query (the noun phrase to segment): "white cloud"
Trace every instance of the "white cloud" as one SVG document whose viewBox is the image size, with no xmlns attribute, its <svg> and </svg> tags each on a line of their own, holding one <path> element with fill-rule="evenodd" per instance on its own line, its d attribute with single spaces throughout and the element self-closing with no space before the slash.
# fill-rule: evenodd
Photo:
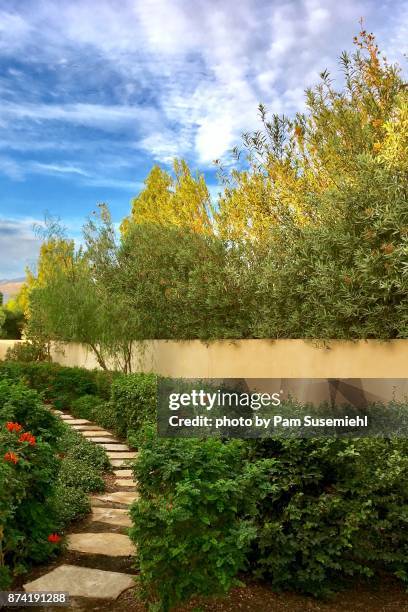
<svg viewBox="0 0 408 612">
<path fill-rule="evenodd" d="M 3 9 L 2 14 L 4 34 L 11 49 L 25 61 L 54 70 L 57 84 L 48 92 L 57 102 L 46 103 L 35 93 L 36 100 L 14 100 L 2 105 L 0 121 L 19 121 L 39 126 L 44 131 L 51 122 L 105 130 L 113 134 L 125 129 L 133 134 L 141 150 L 167 163 L 172 155 L 188 156 L 194 163 L 207 164 L 238 142 L 241 132 L 257 127 L 257 105 L 262 100 L 272 111 L 292 113 L 303 103 L 303 89 L 316 80 L 319 72 L 325 68 L 338 73 L 337 58 L 342 49 L 351 47 L 351 39 L 358 29 L 358 18 L 365 16 L 368 29 L 378 29 L 380 41 L 394 58 L 407 40 L 408 4 L 406 0 L 378 3 L 374 0 L 344 0 L 340 3 L 327 0 L 267 0 L 255 3 L 248 0 L 196 0 L 190 4 L 182 0 L 121 0 L 120 9 L 114 0 L 100 0 L 96 11 L 94 0 L 67 0 L 56 3 L 50 0 L 39 2 L 29 1 L 18 6 L 18 11 Z M 9 54 L 9 47 L 2 46 L 0 53 Z M 92 92 L 94 101 L 89 101 L 88 90 Z M 86 84 L 86 95 L 80 88 Z M 76 91 L 79 99 L 72 101 Z M 65 91 L 67 100 L 61 102 Z"/>
</svg>

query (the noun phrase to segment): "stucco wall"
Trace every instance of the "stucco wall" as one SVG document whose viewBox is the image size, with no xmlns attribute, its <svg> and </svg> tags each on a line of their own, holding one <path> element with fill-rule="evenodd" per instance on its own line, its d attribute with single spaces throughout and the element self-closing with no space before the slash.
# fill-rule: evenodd
<svg viewBox="0 0 408 612">
<path fill-rule="evenodd" d="M 137 344 L 133 366 L 133 371 L 151 371 L 167 376 L 193 378 L 242 378 L 257 379 L 257 389 L 266 389 L 267 379 L 281 379 L 281 388 L 304 401 L 314 401 L 328 394 L 327 379 L 354 379 L 353 388 L 371 400 L 382 399 L 401 399 L 408 396 L 408 340 L 395 340 L 387 342 L 373 340 L 352 342 L 344 341 L 332 341 L 327 348 L 312 341 L 283 339 L 279 340 L 259 340 L 217 341 L 206 344 L 197 340 L 189 341 L 176 341 L 154 340 Z M 97 368 L 98 364 L 92 352 L 78 344 L 69 344 L 61 351 L 55 348 L 52 352 L 53 360 L 63 365 Z M 0 359 L 4 357 L 6 349 L 15 342 L 2 340 L 0 344 Z M 317 379 L 312 384 L 290 379 Z M 387 382 L 367 379 L 388 379 Z M 346 394 L 348 389 L 343 384 L 343 389 Z"/>
<path fill-rule="evenodd" d="M 171 341 L 161 340 L 147 341 L 137 345 L 133 366 L 135 371 L 154 371 L 163 375 L 179 377 L 196 377 L 299 378 L 408 378 L 408 340 L 403 339 L 386 342 L 374 340 L 352 342 L 346 341 L 332 341 L 328 347 L 317 346 L 315 342 L 295 339 L 267 340 L 216 341 L 206 344 L 198 340 L 186 341 Z M 64 345 L 63 353 L 55 349 L 52 352 L 53 360 L 64 365 L 92 368 L 98 367 L 94 354 L 79 344 Z M 0 340 L 0 359 L 4 358 L 7 348 L 19 341 L 7 340 Z"/>
</svg>

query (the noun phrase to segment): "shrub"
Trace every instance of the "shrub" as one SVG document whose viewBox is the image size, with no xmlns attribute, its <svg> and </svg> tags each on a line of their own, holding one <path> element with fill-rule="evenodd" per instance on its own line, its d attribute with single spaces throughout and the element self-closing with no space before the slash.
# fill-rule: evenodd
<svg viewBox="0 0 408 612">
<path fill-rule="evenodd" d="M 21 423 L 36 436 L 40 436 L 44 441 L 49 441 L 56 447 L 59 438 L 62 434 L 63 428 L 61 421 L 45 408 L 41 401 L 40 395 L 34 390 L 29 388 L 21 382 L 15 383 L 7 379 L 3 380 L 0 379 L 0 426 L 9 421 Z"/>
<path fill-rule="evenodd" d="M 30 342 L 26 341 L 17 343 L 12 347 L 8 348 L 6 352 L 6 360 L 12 361 L 16 361 L 25 363 L 34 362 L 50 361 L 50 359 L 47 348 L 45 345 L 39 342 Z"/>
<path fill-rule="evenodd" d="M 65 458 L 62 464 L 59 476 L 60 481 L 68 487 L 76 487 L 85 492 L 89 492 L 104 491 L 104 480 L 98 473 L 96 470 L 90 470 L 88 464 L 77 459 Z"/>
<path fill-rule="evenodd" d="M 324 596 L 337 587 L 342 577 L 358 574 L 369 577 L 384 569 L 407 581 L 408 575 L 408 536 L 406 528 L 408 517 L 408 442 L 403 439 L 274 439 L 246 442 L 213 440 L 159 439 L 152 430 L 146 429 L 140 455 L 134 467 L 141 497 L 132 507 L 133 528 L 130 535 L 138 545 L 142 584 L 146 599 L 160 603 L 164 610 L 194 595 L 206 595 L 226 590 L 233 584 L 238 572 L 244 569 L 269 582 L 274 589 L 287 589 Z"/>
<path fill-rule="evenodd" d="M 102 471 L 110 466 L 105 450 L 89 442 L 76 432 L 70 430 L 43 405 L 37 392 L 20 382 L 15 383 L 4 378 L 0 384 L 0 588 L 7 588 L 15 576 L 27 570 L 31 564 L 44 561 L 58 550 L 58 544 L 48 540 L 50 534 L 63 530 L 69 522 L 86 514 L 90 508 L 86 491 L 103 490 Z"/>
<path fill-rule="evenodd" d="M 73 401 L 84 395 L 97 395 L 104 399 L 109 398 L 111 380 L 115 377 L 115 373 L 98 371 L 75 367 L 66 367 L 51 363 L 25 363 L 10 361 L 0 362 L 0 378 L 8 378 L 14 380 L 23 379 L 29 386 L 38 391 L 46 402 L 51 402 L 58 409 L 69 409 Z"/>
<path fill-rule="evenodd" d="M 9 431 L 3 423 L 0 430 L 0 488 L 1 492 L 0 503 L 0 588 L 7 588 L 13 576 L 24 572 L 31 563 L 44 561 L 56 550 L 56 546 L 48 541 L 48 536 L 57 529 L 58 521 L 52 510 L 51 496 L 58 476 L 59 462 L 51 445 L 47 442 L 35 437 L 20 424 L 21 430 Z M 29 440 L 23 442 L 19 440 L 24 430 Z"/>
<path fill-rule="evenodd" d="M 112 383 L 110 404 L 114 417 L 115 429 L 118 434 L 123 437 L 127 437 L 131 432 L 140 430 L 143 425 L 148 422 L 154 422 L 156 417 L 156 409 L 157 375 L 140 373 L 119 377 Z"/>
<path fill-rule="evenodd" d="M 58 528 L 61 530 L 74 521 L 85 517 L 90 512 L 91 508 L 90 500 L 88 495 L 84 489 L 73 486 L 69 486 L 64 482 L 59 481 L 54 490 L 54 494 L 51 500 L 55 514 L 58 520 Z"/>
<path fill-rule="evenodd" d="M 239 583 L 235 575 L 245 567 L 250 542 L 257 533 L 251 521 L 238 515 L 237 510 L 245 498 L 242 480 L 236 479 L 242 459 L 243 444 L 235 440 L 227 444 L 211 439 L 200 442 L 188 440 L 160 440 L 152 433 L 135 468 L 135 476 L 140 479 L 142 498 L 132 506 L 131 513 L 134 525 L 130 533 L 132 539 L 137 543 L 141 574 L 141 582 L 145 597 L 151 601 L 158 601 L 165 610 L 196 594 L 209 595 L 224 593 L 233 585 Z"/>
<path fill-rule="evenodd" d="M 93 395 L 86 394 L 74 400 L 71 404 L 71 408 L 70 412 L 77 418 L 89 419 L 90 420 L 95 420 L 95 417 L 98 413 L 98 407 L 102 402 L 101 398 Z"/>
<path fill-rule="evenodd" d="M 110 461 L 104 448 L 93 443 L 87 440 L 79 433 L 71 430 L 70 431 L 66 425 L 67 430 L 64 435 L 61 441 L 60 448 L 64 454 L 66 459 L 80 462 L 91 471 L 95 471 L 98 473 L 111 469 Z"/>
<path fill-rule="evenodd" d="M 379 568 L 384 567 L 406 581 L 408 542 L 406 524 L 408 517 L 408 442 L 403 439 L 388 440 L 367 438 L 351 440 L 328 438 L 311 440 L 256 441 L 254 457 L 274 456 L 277 460 L 273 475 L 274 490 L 260 512 L 258 534 L 253 557 L 256 574 L 269 580 L 274 589 L 288 588 L 318 595 L 323 594 L 338 585 L 339 577 L 358 573 L 371 577 Z"/>
</svg>

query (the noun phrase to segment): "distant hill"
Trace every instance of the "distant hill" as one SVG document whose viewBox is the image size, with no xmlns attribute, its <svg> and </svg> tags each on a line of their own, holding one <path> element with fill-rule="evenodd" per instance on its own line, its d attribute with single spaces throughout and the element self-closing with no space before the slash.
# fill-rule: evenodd
<svg viewBox="0 0 408 612">
<path fill-rule="evenodd" d="M 23 278 L 7 279 L 0 279 L 0 291 L 3 295 L 3 302 L 4 304 L 12 297 L 18 293 L 26 278 L 22 277 Z"/>
</svg>

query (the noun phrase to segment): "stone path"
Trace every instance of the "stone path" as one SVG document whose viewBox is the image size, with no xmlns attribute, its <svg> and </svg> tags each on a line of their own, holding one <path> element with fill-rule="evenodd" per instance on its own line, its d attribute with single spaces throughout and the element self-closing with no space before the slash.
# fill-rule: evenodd
<svg viewBox="0 0 408 612">
<path fill-rule="evenodd" d="M 67 553 L 68 561 L 72 557 L 73 561 L 61 564 L 38 578 L 25 584 L 24 588 L 26 592 L 43 591 L 61 591 L 68 592 L 72 598 L 80 598 L 75 608 L 79 610 L 80 602 L 85 600 L 115 600 L 124 591 L 134 586 L 133 558 L 135 554 L 135 548 L 126 531 L 132 524 L 127 510 L 131 503 L 138 498 L 137 488 L 128 462 L 138 455 L 130 450 L 128 446 L 115 439 L 112 433 L 84 419 L 76 419 L 67 414 L 57 410 L 52 410 L 68 425 L 92 442 L 103 447 L 106 451 L 114 470 L 115 481 L 109 492 L 91 495 L 91 514 L 80 532 L 69 534 L 67 540 Z M 126 569 L 118 572 L 118 567 Z"/>
</svg>

